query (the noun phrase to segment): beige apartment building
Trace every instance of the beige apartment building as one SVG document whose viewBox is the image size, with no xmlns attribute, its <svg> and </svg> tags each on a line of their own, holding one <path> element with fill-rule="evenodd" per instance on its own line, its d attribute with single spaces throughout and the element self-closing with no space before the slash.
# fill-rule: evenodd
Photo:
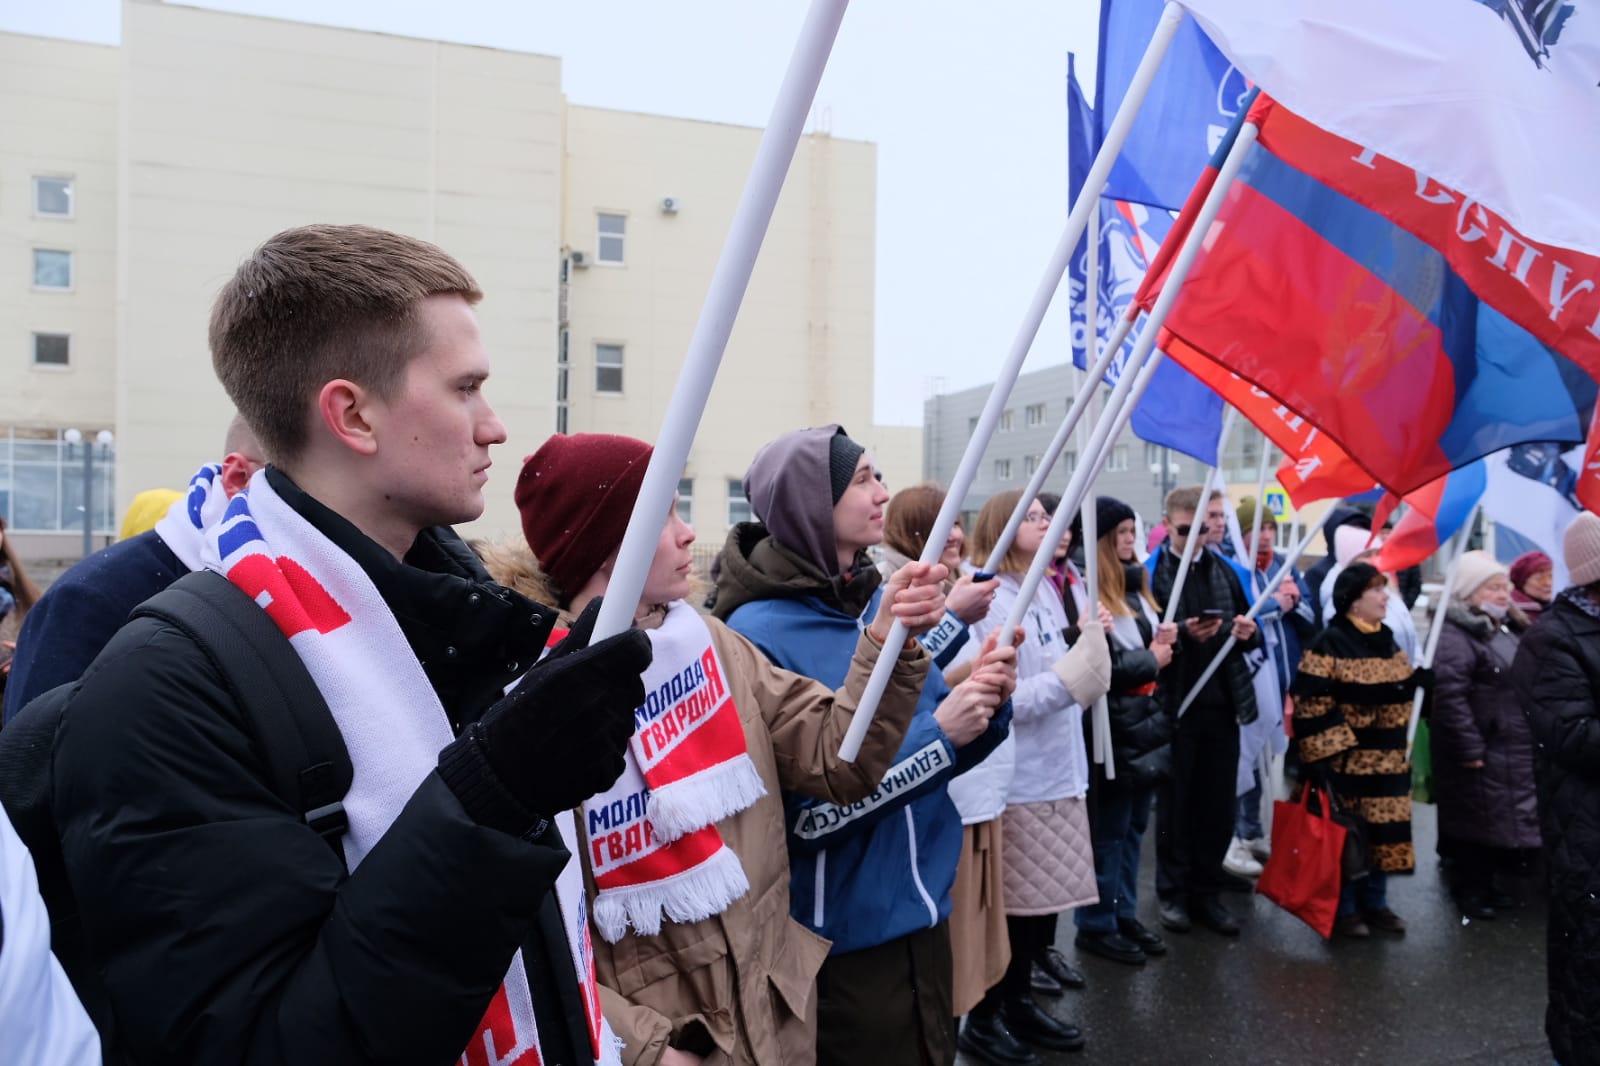
<svg viewBox="0 0 1600 1066">
<path fill-rule="evenodd" d="M 100 544 L 136 491 L 183 485 L 199 463 L 217 458 L 231 409 L 210 368 L 205 324 L 213 295 L 252 246 L 279 229 L 315 221 L 367 223 L 430 238 L 463 260 L 487 293 L 479 317 L 495 365 L 490 394 L 511 435 L 491 474 L 488 512 L 468 533 L 489 536 L 518 529 L 511 493 L 520 460 L 557 429 L 656 435 L 761 130 L 577 106 L 564 99 L 558 58 L 203 10 L 155 0 L 124 0 L 120 47 L 0 33 L 0 509 L 30 557 L 72 557 L 80 548 L 85 465 L 91 469 L 91 521 Z M 786 429 L 838 420 L 874 449 L 892 485 L 912 484 L 921 470 L 921 428 L 872 424 L 876 147 L 814 133 L 803 138 L 683 479 L 684 508 L 709 542 L 748 513 L 737 484 L 757 446 Z"/>
</svg>

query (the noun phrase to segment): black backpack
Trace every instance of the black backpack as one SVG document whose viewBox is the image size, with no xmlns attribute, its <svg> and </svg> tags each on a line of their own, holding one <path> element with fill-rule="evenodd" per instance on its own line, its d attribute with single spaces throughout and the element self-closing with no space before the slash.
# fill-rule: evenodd
<svg viewBox="0 0 1600 1066">
<path fill-rule="evenodd" d="M 175 627 L 193 639 L 223 679 L 241 710 L 268 772 L 272 789 L 327 841 L 343 863 L 342 837 L 348 825 L 341 801 L 351 785 L 353 770 L 344 742 L 324 699 L 293 647 L 271 619 L 248 595 L 215 571 L 198 571 L 186 575 L 136 608 L 129 619 L 151 618 Z M 83 679 L 56 686 L 33 699 L 0 732 L 0 799 L 19 836 L 32 854 L 51 923 L 52 948 L 97 1027 L 108 1054 L 114 1045 L 113 1019 L 88 948 L 70 886 L 51 807 L 53 754 L 59 725 Z M 85 671 L 85 680 L 94 673 L 98 660 Z M 115 649 L 120 641 L 114 636 L 107 650 Z"/>
</svg>

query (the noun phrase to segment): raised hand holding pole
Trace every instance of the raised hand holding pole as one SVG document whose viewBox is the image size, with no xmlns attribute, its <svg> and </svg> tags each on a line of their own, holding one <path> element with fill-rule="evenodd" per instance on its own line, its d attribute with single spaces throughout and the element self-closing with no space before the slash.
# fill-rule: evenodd
<svg viewBox="0 0 1600 1066">
<path fill-rule="evenodd" d="M 631 627 L 651 562 L 746 289 L 849 0 L 813 0 L 808 12 L 724 244 L 621 545 L 591 639 L 597 641 Z"/>
<path fill-rule="evenodd" d="M 1166 52 L 1186 12 L 1179 3 L 1167 3 L 1129 87 L 1111 123 L 1069 216 L 1068 222 L 1043 275 L 947 491 L 945 501 L 929 533 L 921 562 L 936 563 L 956 518 L 1023 363 L 1069 263 L 1073 251 L 1086 230 L 1090 214 L 1098 212 L 1100 194 Z M 895 657 L 886 653 L 878 657 L 841 746 L 840 758 L 854 762 L 891 674 Z M 885 643 L 886 650 L 902 646 L 909 630 L 896 619 Z M 1000 637 L 1009 646 L 1009 632 Z"/>
</svg>

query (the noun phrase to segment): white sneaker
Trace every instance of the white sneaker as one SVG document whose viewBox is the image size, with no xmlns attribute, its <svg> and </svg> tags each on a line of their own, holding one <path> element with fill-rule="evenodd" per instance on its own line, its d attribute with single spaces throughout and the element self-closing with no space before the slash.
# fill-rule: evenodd
<svg viewBox="0 0 1600 1066">
<path fill-rule="evenodd" d="M 1271 852 L 1270 842 L 1263 837 L 1254 837 L 1240 842 L 1250 854 L 1263 864 L 1270 858 Z"/>
<path fill-rule="evenodd" d="M 1223 863 L 1223 869 L 1236 876 L 1251 878 L 1259 877 L 1263 871 L 1263 865 L 1255 859 L 1243 843 L 1238 838 L 1234 838 Z"/>
</svg>

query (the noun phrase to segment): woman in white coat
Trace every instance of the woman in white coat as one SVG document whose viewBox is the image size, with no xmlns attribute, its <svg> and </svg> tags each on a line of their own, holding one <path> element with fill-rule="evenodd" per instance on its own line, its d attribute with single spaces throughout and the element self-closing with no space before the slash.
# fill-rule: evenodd
<svg viewBox="0 0 1600 1066">
<path fill-rule="evenodd" d="M 1060 595 L 1052 585 L 1042 580 L 1023 615 L 1023 639 L 1017 648 L 1018 687 L 1013 695 L 1015 755 L 1002 821 L 1003 890 L 1012 958 L 1004 977 L 972 1012 L 962 1035 L 963 1045 L 987 1060 L 985 1044 L 1004 1035 L 1053 1050 L 1074 1050 L 1084 1045 L 1081 1031 L 1050 1016 L 1032 998 L 1031 971 L 1053 946 L 1059 913 L 1098 900 L 1086 803 L 1088 764 L 1082 727 L 1082 711 L 1107 691 L 1111 677 L 1105 618 L 1083 617 L 1077 641 L 1069 650 L 1065 634 L 1069 624 Z M 978 638 L 1004 625 L 1016 602 L 1023 577 L 1039 551 L 1054 551 L 1055 545 L 1043 545 L 1050 515 L 1038 500 L 1029 501 L 1025 519 L 999 569 L 998 587 L 987 618 L 972 628 Z M 973 558 L 988 557 L 1022 495 L 1014 490 L 989 499 L 979 514 L 972 536 Z"/>
</svg>

